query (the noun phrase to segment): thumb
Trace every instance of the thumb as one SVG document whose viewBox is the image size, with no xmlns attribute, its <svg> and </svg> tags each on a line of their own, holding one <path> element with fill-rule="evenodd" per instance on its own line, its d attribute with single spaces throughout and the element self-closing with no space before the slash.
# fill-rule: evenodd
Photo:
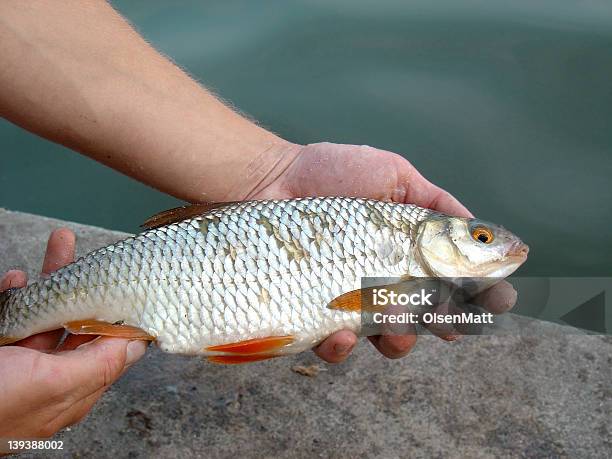
<svg viewBox="0 0 612 459">
<path fill-rule="evenodd" d="M 64 370 L 70 377 L 73 387 L 77 387 L 82 397 L 90 395 L 115 382 L 121 375 L 126 368 L 141 358 L 146 350 L 146 341 L 130 341 L 125 339 L 101 337 L 90 342 L 81 345 L 77 349 L 59 354 L 64 360 Z"/>
</svg>

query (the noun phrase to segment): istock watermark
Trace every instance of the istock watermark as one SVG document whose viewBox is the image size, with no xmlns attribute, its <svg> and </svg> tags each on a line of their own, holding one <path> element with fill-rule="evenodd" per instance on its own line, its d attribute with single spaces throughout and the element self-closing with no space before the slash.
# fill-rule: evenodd
<svg viewBox="0 0 612 459">
<path fill-rule="evenodd" d="M 561 325 L 564 333 L 573 334 L 609 334 L 612 329 L 612 305 L 608 298 L 612 298 L 612 278 L 575 278 L 515 277 L 504 280 L 488 278 L 414 278 L 410 279 L 390 278 L 362 278 L 361 309 L 362 335 L 387 334 L 414 334 L 426 330 L 446 336 L 453 335 L 512 334 L 523 335 L 540 332 L 541 327 L 533 325 L 543 322 L 552 322 Z"/>
<path fill-rule="evenodd" d="M 425 289 L 421 288 L 419 293 L 409 293 L 397 292 L 391 289 L 383 288 L 378 289 L 374 288 L 372 291 L 373 298 L 372 299 L 374 306 L 399 305 L 406 306 L 406 305 L 419 306 L 433 306 L 431 299 L 432 295 L 436 292 L 431 292 L 427 293 Z"/>
</svg>

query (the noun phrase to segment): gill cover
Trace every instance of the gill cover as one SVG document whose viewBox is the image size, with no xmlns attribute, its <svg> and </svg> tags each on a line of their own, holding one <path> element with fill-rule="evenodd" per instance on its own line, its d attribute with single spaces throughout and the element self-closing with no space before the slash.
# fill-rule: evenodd
<svg viewBox="0 0 612 459">
<path fill-rule="evenodd" d="M 511 274 L 525 261 L 528 250 L 527 246 L 514 234 L 502 227 L 482 220 L 438 215 L 434 215 L 422 222 L 418 228 L 416 250 L 423 266 L 432 276 L 443 277 L 495 277 L 502 278 Z"/>
</svg>

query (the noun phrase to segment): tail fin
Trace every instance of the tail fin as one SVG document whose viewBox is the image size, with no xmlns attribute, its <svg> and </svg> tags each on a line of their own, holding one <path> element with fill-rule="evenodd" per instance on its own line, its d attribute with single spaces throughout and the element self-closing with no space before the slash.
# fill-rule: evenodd
<svg viewBox="0 0 612 459">
<path fill-rule="evenodd" d="M 1 346 L 13 343 L 19 340 L 18 338 L 14 338 L 9 336 L 5 336 L 2 334 L 2 330 L 6 330 L 6 324 L 2 323 L 7 320 L 8 315 L 7 310 L 9 306 L 9 300 L 14 293 L 19 289 L 15 288 L 10 288 L 0 293 L 0 346 Z"/>
</svg>

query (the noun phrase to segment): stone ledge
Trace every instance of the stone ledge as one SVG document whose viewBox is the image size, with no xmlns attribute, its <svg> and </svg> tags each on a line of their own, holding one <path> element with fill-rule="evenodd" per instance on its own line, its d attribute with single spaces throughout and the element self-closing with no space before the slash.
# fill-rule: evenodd
<svg viewBox="0 0 612 459">
<path fill-rule="evenodd" d="M 346 363 L 334 366 L 324 364 L 311 353 L 243 366 L 216 366 L 195 358 L 167 355 L 154 348 L 109 391 L 84 422 L 61 434 L 66 446 L 61 457 L 137 457 L 150 458 L 181 457 L 356 457 L 434 457 L 564 456 L 575 457 L 602 457 L 612 455 L 610 425 L 612 409 L 612 337 L 567 335 L 560 326 L 536 322 L 542 333 L 527 337 L 465 337 L 451 344 L 432 337 L 423 336 L 410 356 L 394 362 L 383 358 L 363 341 Z M 40 266 L 48 233 L 59 226 L 67 226 L 77 233 L 79 255 L 122 238 L 127 234 L 23 213 L 0 209 L 0 271 L 20 267 L 35 275 Z M 322 371 L 315 377 L 304 377 L 290 370 L 296 365 L 318 365 Z"/>
</svg>

